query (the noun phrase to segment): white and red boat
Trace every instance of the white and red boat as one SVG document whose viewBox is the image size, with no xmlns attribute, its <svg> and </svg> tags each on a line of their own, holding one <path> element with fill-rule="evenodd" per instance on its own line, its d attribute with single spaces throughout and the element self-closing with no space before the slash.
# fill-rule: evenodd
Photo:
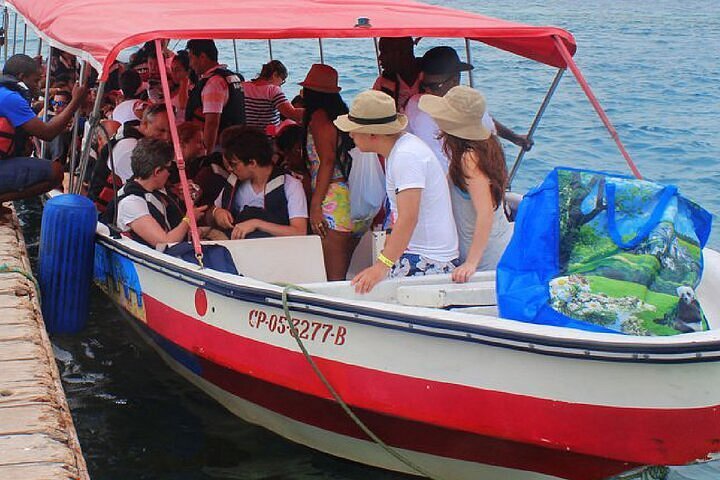
<svg viewBox="0 0 720 480">
<path fill-rule="evenodd" d="M 370 295 L 356 296 L 348 282 L 326 282 L 319 238 L 311 236 L 224 242 L 242 276 L 222 273 L 174 258 L 125 238 L 113 238 L 105 226 L 97 226 L 95 280 L 131 318 L 173 368 L 234 413 L 294 441 L 337 456 L 380 467 L 440 479 L 601 479 L 645 465 L 680 465 L 709 459 L 720 450 L 720 323 L 720 253 L 705 250 L 705 274 L 697 293 L 711 327 L 709 331 L 666 337 L 623 336 L 517 322 L 497 317 L 494 274 L 478 273 L 468 284 L 454 285 L 447 276 L 382 281 Z M 485 43 L 573 73 L 582 81 L 571 56 L 575 48 L 573 37 L 563 29 L 529 26 L 402 0 L 312 0 L 249 2 L 218 0 L 200 10 L 193 1 L 154 2 L 143 0 L 6 0 L 53 46 L 72 52 L 98 69 L 102 81 L 115 57 L 125 47 L 160 38 L 276 39 L 287 38 L 366 38 L 403 35 L 464 38 Z M 290 322 L 296 327 L 300 343 L 291 335 Z M 351 419 L 341 403 L 358 417 Z M 288 282 L 301 288 L 286 289 Z"/>
</svg>

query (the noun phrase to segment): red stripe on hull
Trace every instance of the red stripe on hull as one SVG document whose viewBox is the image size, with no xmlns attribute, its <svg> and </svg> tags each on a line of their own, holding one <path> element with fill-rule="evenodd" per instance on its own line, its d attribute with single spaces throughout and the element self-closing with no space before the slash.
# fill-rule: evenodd
<svg viewBox="0 0 720 480">
<path fill-rule="evenodd" d="M 720 450 L 720 415 L 717 407 L 676 410 L 610 407 L 555 401 L 403 376 L 328 360 L 316 359 L 319 366 L 347 403 L 363 409 L 438 427 L 456 432 L 464 432 L 494 439 L 508 439 L 523 444 L 536 445 L 547 455 L 547 451 L 573 452 L 639 464 L 684 464 L 706 456 L 707 452 Z M 210 362 L 275 385 L 325 399 L 331 398 L 301 354 L 229 333 L 183 314 L 144 294 L 147 321 L 150 328 L 167 339 Z M 428 453 L 436 453 L 430 450 L 419 449 Z"/>
</svg>

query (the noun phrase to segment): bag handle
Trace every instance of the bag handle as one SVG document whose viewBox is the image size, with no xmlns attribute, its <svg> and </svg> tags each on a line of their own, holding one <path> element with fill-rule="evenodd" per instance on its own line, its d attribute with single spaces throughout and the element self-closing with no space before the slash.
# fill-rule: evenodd
<svg viewBox="0 0 720 480">
<path fill-rule="evenodd" d="M 665 186 L 661 192 L 658 202 L 648 220 L 639 230 L 635 237 L 626 242 L 622 240 L 621 236 L 617 228 L 615 202 L 616 184 L 607 182 L 605 187 L 607 202 L 608 227 L 610 236 L 614 243 L 620 247 L 626 249 L 630 249 L 635 247 L 648 236 L 652 229 L 659 223 L 668 204 L 677 193 L 677 187 L 673 185 Z"/>
</svg>

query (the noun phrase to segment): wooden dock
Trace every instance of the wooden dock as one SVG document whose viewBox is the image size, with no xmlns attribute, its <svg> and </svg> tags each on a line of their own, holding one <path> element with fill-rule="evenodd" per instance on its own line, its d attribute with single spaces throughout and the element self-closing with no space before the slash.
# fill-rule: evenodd
<svg viewBox="0 0 720 480">
<path fill-rule="evenodd" d="M 0 479 L 45 480 L 66 479 L 89 480 L 87 469 L 61 383 L 50 342 L 44 327 L 35 284 L 29 274 L 31 268 L 19 223 L 14 213 L 0 213 Z"/>
</svg>

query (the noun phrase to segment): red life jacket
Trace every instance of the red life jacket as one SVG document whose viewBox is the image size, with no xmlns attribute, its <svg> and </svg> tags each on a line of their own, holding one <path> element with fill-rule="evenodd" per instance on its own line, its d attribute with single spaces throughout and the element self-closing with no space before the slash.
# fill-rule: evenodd
<svg viewBox="0 0 720 480">
<path fill-rule="evenodd" d="M 105 184 L 95 200 L 95 204 L 96 208 L 100 214 L 105 213 L 108 204 L 115 196 L 115 192 L 123 186 L 123 181 L 119 176 L 109 173 L 105 181 Z"/>
<path fill-rule="evenodd" d="M 0 159 L 3 159 L 14 156 L 15 150 L 15 145 L 14 141 L 15 137 L 15 128 L 6 117 L 0 117 Z"/>
</svg>

